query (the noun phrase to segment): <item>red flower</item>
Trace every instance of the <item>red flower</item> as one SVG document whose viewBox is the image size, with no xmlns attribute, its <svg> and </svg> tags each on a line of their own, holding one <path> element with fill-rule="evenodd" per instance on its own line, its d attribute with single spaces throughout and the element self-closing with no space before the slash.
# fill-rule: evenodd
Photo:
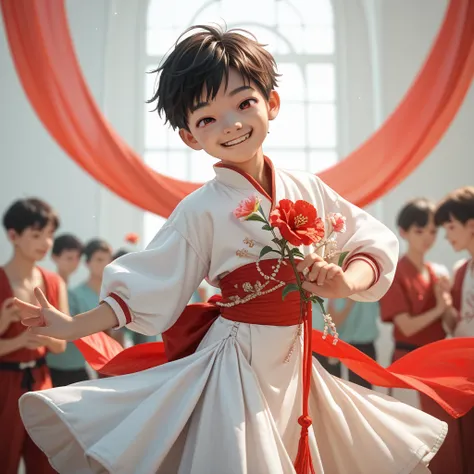
<svg viewBox="0 0 474 474">
<path fill-rule="evenodd" d="M 138 234 L 134 233 L 129 233 L 125 236 L 125 240 L 126 242 L 134 245 L 138 243 L 139 239 L 139 238 Z"/>
<path fill-rule="evenodd" d="M 303 200 L 299 200 L 294 203 L 287 199 L 282 199 L 270 214 L 270 224 L 279 229 L 282 236 L 291 244 L 295 246 L 308 245 L 318 242 L 324 237 L 325 232 L 323 220 L 318 217 L 316 208 L 309 203 Z"/>
</svg>

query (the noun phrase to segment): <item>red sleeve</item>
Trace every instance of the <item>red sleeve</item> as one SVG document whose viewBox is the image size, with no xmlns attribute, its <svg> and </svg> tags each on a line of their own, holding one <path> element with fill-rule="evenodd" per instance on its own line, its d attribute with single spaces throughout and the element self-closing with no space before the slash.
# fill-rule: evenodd
<svg viewBox="0 0 474 474">
<path fill-rule="evenodd" d="M 410 308 L 409 301 L 406 290 L 401 283 L 400 278 L 396 276 L 390 288 L 384 297 L 380 301 L 380 311 L 382 320 L 386 322 L 391 322 L 396 315 L 403 313 L 410 313 Z"/>
</svg>

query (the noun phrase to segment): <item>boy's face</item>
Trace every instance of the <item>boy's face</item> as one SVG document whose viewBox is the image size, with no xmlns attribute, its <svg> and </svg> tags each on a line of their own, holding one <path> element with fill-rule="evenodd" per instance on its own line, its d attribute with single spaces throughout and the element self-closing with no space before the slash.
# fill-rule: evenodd
<svg viewBox="0 0 474 474">
<path fill-rule="evenodd" d="M 241 75 L 232 68 L 229 72 L 228 85 L 226 90 L 223 82 L 214 100 L 206 103 L 205 94 L 200 104 L 196 104 L 196 109 L 191 111 L 188 116 L 189 130 L 180 129 L 180 136 L 187 145 L 196 150 L 204 149 L 208 154 L 228 164 L 239 165 L 251 160 L 259 151 L 268 132 L 268 122 L 277 116 L 280 103 L 278 94 L 272 90 L 268 102 L 254 83 L 246 84 Z"/>
<path fill-rule="evenodd" d="M 112 252 L 110 251 L 98 250 L 93 253 L 87 265 L 91 276 L 98 279 L 101 279 L 105 268 L 112 260 Z"/>
<path fill-rule="evenodd" d="M 443 227 L 445 231 L 445 237 L 451 245 L 455 251 L 460 251 L 465 250 L 471 247 L 474 239 L 474 219 L 470 219 L 464 224 L 460 221 L 452 217 L 451 216 L 451 220 L 443 224 Z"/>
<path fill-rule="evenodd" d="M 56 265 L 59 274 L 63 276 L 68 277 L 77 270 L 79 265 L 81 256 L 81 252 L 77 249 L 67 249 L 62 251 L 60 255 L 53 255 L 53 259 Z"/>
<path fill-rule="evenodd" d="M 415 225 L 410 226 L 409 230 L 401 230 L 400 233 L 401 237 L 407 241 L 409 248 L 421 254 L 425 254 L 431 249 L 435 241 L 437 234 L 437 229 L 435 225 L 433 216 L 431 216 L 426 226 L 422 227 Z"/>
<path fill-rule="evenodd" d="M 49 252 L 53 244 L 54 234 L 56 229 L 52 223 L 48 223 L 43 229 L 37 229 L 33 227 L 28 227 L 20 234 L 19 234 L 11 228 L 8 232 L 8 238 L 15 248 L 15 251 L 22 255 L 26 259 L 34 262 L 42 260 Z"/>
</svg>

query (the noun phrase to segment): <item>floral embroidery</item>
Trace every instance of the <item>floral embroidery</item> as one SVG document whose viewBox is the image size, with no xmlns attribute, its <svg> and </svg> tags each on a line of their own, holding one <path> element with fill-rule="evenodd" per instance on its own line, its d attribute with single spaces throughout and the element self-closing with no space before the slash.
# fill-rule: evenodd
<svg viewBox="0 0 474 474">
<path fill-rule="evenodd" d="M 248 257 L 249 253 L 248 250 L 244 249 L 240 249 L 236 251 L 236 255 L 241 258 L 243 258 Z"/>
<path fill-rule="evenodd" d="M 252 248 L 255 246 L 255 242 L 254 240 L 247 237 L 245 237 L 244 241 L 243 239 L 244 244 L 248 245 L 251 249 Z"/>
</svg>

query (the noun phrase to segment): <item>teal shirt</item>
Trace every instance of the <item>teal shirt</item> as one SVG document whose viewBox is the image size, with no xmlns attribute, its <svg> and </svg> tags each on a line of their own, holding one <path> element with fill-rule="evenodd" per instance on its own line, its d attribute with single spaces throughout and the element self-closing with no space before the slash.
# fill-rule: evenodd
<svg viewBox="0 0 474 474">
<path fill-rule="evenodd" d="M 59 370 L 79 370 L 85 368 L 85 360 L 81 353 L 72 342 L 68 342 L 64 353 L 56 354 L 48 353 L 46 357 L 47 365 L 51 368 Z M 68 297 L 70 313 L 73 316 L 83 311 L 78 310 L 78 305 L 76 301 L 76 290 L 68 290 Z M 98 303 L 98 297 L 96 294 L 96 299 Z M 98 305 L 96 304 L 89 309 Z M 93 301 L 91 297 L 89 301 Z"/>
<path fill-rule="evenodd" d="M 353 344 L 360 344 L 371 343 L 375 341 L 379 334 L 378 325 L 377 321 L 380 317 L 379 302 L 355 302 L 350 313 L 343 324 L 337 328 L 340 339 Z M 319 305 L 313 305 L 313 327 L 322 331 L 324 327 L 324 322 L 320 310 Z M 346 299 L 336 299 L 333 300 L 336 311 L 340 311 L 345 307 Z"/>
</svg>

